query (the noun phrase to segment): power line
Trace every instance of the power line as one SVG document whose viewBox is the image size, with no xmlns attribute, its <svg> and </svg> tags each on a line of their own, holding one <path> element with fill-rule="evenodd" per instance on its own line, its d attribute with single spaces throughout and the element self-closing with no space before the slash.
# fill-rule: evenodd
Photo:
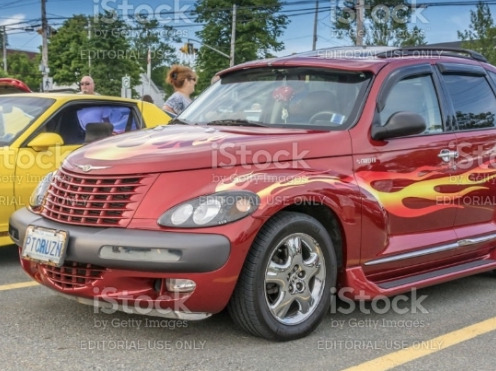
<svg viewBox="0 0 496 371">
<path fill-rule="evenodd" d="M 39 1 L 37 0 L 31 1 L 33 0 L 28 0 L 27 4 L 24 0 L 16 0 L 18 1 L 13 1 L 9 3 L 2 5 L 2 10 L 10 9 L 20 7 L 24 7 L 28 5 L 35 4 L 39 4 Z"/>
<path fill-rule="evenodd" d="M 255 16 L 259 19 L 262 17 L 273 17 L 274 15 L 285 16 L 292 20 L 297 17 L 311 15 L 315 13 L 316 5 L 316 0 L 300 0 L 298 1 L 284 1 L 277 4 L 269 5 L 261 5 L 237 6 L 238 12 L 238 22 L 245 22 L 254 19 L 245 12 L 254 12 L 258 11 Z M 426 1 L 409 3 L 417 8 L 426 7 L 475 6 L 480 3 L 480 0 L 452 0 L 448 1 Z M 25 32 L 27 27 L 32 28 L 41 26 L 41 18 L 34 18 L 28 20 L 18 21 L 7 24 L 3 24 L 7 27 L 9 34 L 13 35 Z M 318 14 L 323 14 L 335 9 L 343 8 L 343 2 L 340 0 L 330 1 L 319 1 Z M 15 0 L 1 6 L 2 10 L 23 7 L 33 4 L 39 4 L 39 0 Z M 67 21 L 75 16 L 51 16 L 46 19 L 53 26 L 57 26 L 62 25 L 61 21 Z M 232 13 L 232 7 L 216 8 L 212 8 L 204 7 L 202 11 L 213 13 L 217 13 L 221 12 Z M 184 24 L 174 24 L 173 29 L 204 27 L 205 23 L 188 23 Z M 158 13 L 149 14 L 150 17 L 157 17 L 161 18 L 174 15 L 175 11 L 162 11 Z M 199 16 L 196 10 L 185 10 L 184 15 L 191 17 Z M 50 3 L 75 1 L 79 0 L 50 0 Z M 493 5 L 496 4 L 496 0 L 485 0 L 485 4 Z M 126 14 L 126 18 L 131 18 L 135 15 Z M 10 19 L 10 17 L 0 17 L 0 19 Z M 160 28 L 164 26 L 159 24 L 156 28 Z M 269 13 L 270 11 L 277 9 L 274 13 Z M 383 3 L 387 6 L 387 0 Z M 329 24 L 324 26 L 331 27 Z M 137 28 L 129 28 L 132 30 Z"/>
</svg>

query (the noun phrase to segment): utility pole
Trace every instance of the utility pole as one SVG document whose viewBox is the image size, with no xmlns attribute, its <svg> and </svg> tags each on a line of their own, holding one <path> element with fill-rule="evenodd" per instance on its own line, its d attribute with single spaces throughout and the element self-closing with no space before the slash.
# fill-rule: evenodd
<svg viewBox="0 0 496 371">
<path fill-rule="evenodd" d="M 91 76 L 91 53 L 89 49 L 88 52 L 88 75 Z M 91 44 L 91 37 L 92 39 L 91 30 L 91 19 L 88 19 L 88 39 L 90 42 Z"/>
<path fill-rule="evenodd" d="M 357 11 L 356 24 L 356 46 L 362 46 L 363 44 L 364 28 L 364 0 L 358 0 L 357 6 L 356 7 Z"/>
<path fill-rule="evenodd" d="M 2 26 L 2 41 L 3 59 L 3 68 L 6 73 L 7 73 L 7 52 L 6 48 L 7 44 L 7 38 L 6 27 L 4 26 Z"/>
<path fill-rule="evenodd" d="M 231 41 L 230 60 L 230 66 L 234 65 L 235 52 L 235 48 L 236 28 L 236 10 L 237 12 L 236 4 L 233 4 L 233 8 L 232 13 L 233 13 L 232 20 L 232 24 Z"/>
<path fill-rule="evenodd" d="M 319 4 L 318 0 L 316 2 L 316 7 L 314 19 L 313 37 L 312 50 L 316 50 L 316 45 L 318 37 L 317 35 L 317 31 L 318 13 Z"/>
<path fill-rule="evenodd" d="M 46 90 L 45 89 L 45 82 L 47 77 L 49 73 L 48 62 L 48 44 L 47 40 L 48 32 L 48 28 L 46 14 L 46 0 L 41 0 L 41 18 L 42 22 L 41 26 L 42 30 L 42 55 L 41 70 L 43 77 L 43 82 L 42 91 Z"/>
</svg>

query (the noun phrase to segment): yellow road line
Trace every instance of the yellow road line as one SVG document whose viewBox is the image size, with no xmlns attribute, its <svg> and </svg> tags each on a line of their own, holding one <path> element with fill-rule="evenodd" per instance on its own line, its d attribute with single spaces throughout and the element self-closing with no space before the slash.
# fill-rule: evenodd
<svg viewBox="0 0 496 371">
<path fill-rule="evenodd" d="M 396 352 L 390 353 L 386 355 L 347 369 L 342 371 L 357 371 L 361 370 L 374 371 L 381 371 L 393 368 L 422 357 L 432 354 L 436 352 L 486 333 L 496 330 L 496 316 L 489 319 L 440 336 L 414 345 Z"/>
<path fill-rule="evenodd" d="M 22 282 L 10 284 L 2 285 L 0 285 L 0 291 L 4 291 L 9 290 L 21 288 L 30 287 L 39 285 L 37 282 L 33 281 L 29 281 L 27 282 Z"/>
</svg>

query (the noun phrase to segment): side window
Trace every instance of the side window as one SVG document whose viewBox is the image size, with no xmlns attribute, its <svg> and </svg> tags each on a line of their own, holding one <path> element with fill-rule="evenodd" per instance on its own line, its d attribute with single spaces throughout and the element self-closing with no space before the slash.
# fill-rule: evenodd
<svg viewBox="0 0 496 371">
<path fill-rule="evenodd" d="M 425 133 L 429 134 L 443 132 L 442 122 L 438 100 L 431 76 L 427 75 L 400 80 L 391 90 L 386 100 L 384 108 L 380 114 L 381 125 L 385 125 L 391 116 L 395 113 L 402 111 L 414 112 L 422 116 L 426 123 L 427 129 Z"/>
<path fill-rule="evenodd" d="M 58 133 L 64 139 L 64 144 L 68 145 L 77 144 L 82 144 L 84 141 L 85 134 L 79 123 L 77 115 L 77 111 L 71 107 L 65 107 L 46 123 L 46 131 Z"/>
<path fill-rule="evenodd" d="M 133 107 L 114 105 L 97 106 L 81 105 L 71 105 L 61 109 L 57 114 L 48 121 L 43 130 L 49 132 L 54 132 L 60 134 L 63 139 L 65 144 L 83 144 L 86 140 L 86 129 L 88 124 L 93 124 L 108 123 L 112 124 L 112 133 L 121 133 L 127 131 L 133 131 L 141 128 Z"/>
<path fill-rule="evenodd" d="M 113 105 L 111 106 L 91 106 L 78 109 L 77 115 L 81 128 L 85 131 L 87 123 L 111 123 L 114 127 L 113 131 L 116 133 L 120 133 L 137 129 L 137 124 L 131 108 L 126 106 L 119 106 Z"/>
<path fill-rule="evenodd" d="M 447 74 L 442 76 L 445 82 L 452 101 L 456 116 L 458 128 L 460 130 L 466 130 L 486 128 L 495 126 L 496 98 L 488 82 L 484 76 L 461 75 L 453 74 Z"/>
<path fill-rule="evenodd" d="M 113 124 L 115 133 L 122 133 L 128 131 L 132 131 L 137 130 L 137 124 L 136 119 L 134 114 L 133 116 L 133 110 L 129 107 L 109 107 L 109 122 Z"/>
</svg>

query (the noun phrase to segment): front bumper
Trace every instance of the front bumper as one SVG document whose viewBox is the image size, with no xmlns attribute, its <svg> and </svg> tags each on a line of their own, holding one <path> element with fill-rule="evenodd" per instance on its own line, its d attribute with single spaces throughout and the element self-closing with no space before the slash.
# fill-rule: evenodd
<svg viewBox="0 0 496 371">
<path fill-rule="evenodd" d="M 59 294 L 69 299 L 74 300 L 82 304 L 92 306 L 94 309 L 95 313 L 102 312 L 102 313 L 111 314 L 118 310 L 129 314 L 140 314 L 155 317 L 159 317 L 171 319 L 188 320 L 196 321 L 197 320 L 202 320 L 212 316 L 213 313 L 201 312 L 180 311 L 171 309 L 164 309 L 149 307 L 146 309 L 139 309 L 139 307 L 131 305 L 125 305 L 118 303 L 114 300 L 104 300 L 93 298 L 92 299 L 70 295 L 62 294 L 64 293 L 56 292 Z"/>
<path fill-rule="evenodd" d="M 49 220 L 31 212 L 26 207 L 11 214 L 9 232 L 11 237 L 18 246 L 22 246 L 28 225 L 68 231 L 69 239 L 65 260 L 81 263 L 86 263 L 111 268 L 152 272 L 166 272 L 170 273 L 185 272 L 193 273 L 210 272 L 220 268 L 227 262 L 230 254 L 230 242 L 226 236 L 211 234 L 203 234 L 134 230 L 119 228 L 106 228 L 84 227 L 65 224 Z"/>
</svg>

